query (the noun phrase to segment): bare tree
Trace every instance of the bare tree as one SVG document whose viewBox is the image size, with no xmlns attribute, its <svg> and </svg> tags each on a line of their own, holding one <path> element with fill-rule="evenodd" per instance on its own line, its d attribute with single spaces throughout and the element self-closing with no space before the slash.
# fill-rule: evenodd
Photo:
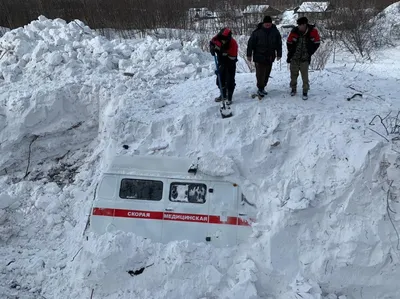
<svg viewBox="0 0 400 299">
<path fill-rule="evenodd" d="M 374 7 L 373 0 L 347 0 L 349 1 L 342 0 L 340 5 L 338 0 L 336 8 L 326 26 L 335 34 L 331 34 L 331 38 L 335 38 L 338 41 L 351 53 L 355 55 L 359 55 L 364 58 L 370 58 L 370 55 L 374 47 L 372 36 L 372 30 L 374 27 L 373 17 L 377 14 L 378 10 Z"/>
<path fill-rule="evenodd" d="M 330 40 L 329 40 L 322 42 L 320 46 L 312 58 L 310 68 L 313 70 L 323 70 L 325 67 L 329 59 L 333 52 L 334 47 L 333 46 L 334 42 Z"/>
<path fill-rule="evenodd" d="M 236 33 L 243 33 L 243 20 L 238 16 L 237 11 L 250 4 L 254 4 L 254 0 L 138 0 L 40 0 L 0 0 L 0 26 L 15 28 L 27 24 L 41 15 L 51 18 L 59 17 L 66 20 L 79 19 L 84 20 L 91 28 L 115 28 L 123 30 L 130 29 L 152 29 L 158 27 L 181 28 L 188 28 L 187 10 L 192 7 L 206 7 L 212 11 L 220 11 L 220 22 L 232 27 Z M 395 0 L 331 0 L 332 4 L 339 8 L 349 7 L 353 10 L 363 8 L 370 8 L 381 9 L 397 1 Z M 292 9 L 301 4 L 302 0 L 269 0 L 268 4 L 281 9 Z"/>
</svg>

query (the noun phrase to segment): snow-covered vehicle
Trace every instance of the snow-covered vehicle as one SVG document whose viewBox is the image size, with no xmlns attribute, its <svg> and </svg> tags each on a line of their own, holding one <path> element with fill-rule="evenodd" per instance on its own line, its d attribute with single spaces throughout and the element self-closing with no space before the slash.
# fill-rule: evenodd
<svg viewBox="0 0 400 299">
<path fill-rule="evenodd" d="M 204 174 L 197 170 L 197 166 L 193 164 L 191 160 L 175 157 L 137 156 L 116 156 L 103 176 L 98 186 L 90 218 L 90 230 L 100 234 L 109 231 L 120 230 L 134 233 L 157 242 L 167 242 L 175 240 L 185 240 L 210 243 L 218 247 L 237 244 L 246 240 L 252 232 L 251 223 L 256 215 L 256 207 L 245 198 L 238 185 L 223 178 Z"/>
</svg>

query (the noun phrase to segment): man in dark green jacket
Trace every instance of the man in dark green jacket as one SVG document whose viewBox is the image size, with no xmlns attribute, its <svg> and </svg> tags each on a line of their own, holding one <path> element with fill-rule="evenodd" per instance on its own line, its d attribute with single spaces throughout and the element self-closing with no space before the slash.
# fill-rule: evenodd
<svg viewBox="0 0 400 299">
<path fill-rule="evenodd" d="M 290 63 L 290 67 L 291 79 L 290 84 L 292 97 L 296 94 L 297 84 L 297 79 L 300 71 L 302 77 L 303 85 L 303 100 L 308 100 L 309 80 L 308 71 L 312 56 L 320 46 L 320 38 L 318 30 L 312 25 L 308 24 L 308 19 L 305 17 L 300 17 L 297 21 L 298 26 L 294 28 L 290 33 L 287 40 L 287 48 L 288 50 L 287 63 Z"/>
<path fill-rule="evenodd" d="M 256 72 L 258 95 L 262 97 L 268 93 L 265 90 L 272 68 L 273 63 L 275 59 L 280 60 L 282 56 L 282 40 L 281 35 L 276 26 L 272 22 L 272 18 L 269 16 L 265 16 L 262 23 L 259 23 L 257 29 L 253 31 L 249 39 L 247 49 L 247 59 L 251 62 L 252 57 L 256 67 Z"/>
</svg>

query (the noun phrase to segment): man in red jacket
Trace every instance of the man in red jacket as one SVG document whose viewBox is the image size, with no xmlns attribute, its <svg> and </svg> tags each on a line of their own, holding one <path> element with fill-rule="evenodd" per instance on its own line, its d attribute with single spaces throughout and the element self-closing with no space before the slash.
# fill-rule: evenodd
<svg viewBox="0 0 400 299">
<path fill-rule="evenodd" d="M 308 19 L 306 17 L 300 17 L 297 21 L 298 26 L 294 28 L 289 35 L 287 41 L 288 56 L 287 57 L 287 63 L 290 63 L 290 67 L 291 79 L 290 84 L 292 97 L 296 94 L 297 84 L 297 79 L 300 71 L 302 77 L 303 85 L 303 100 L 307 100 L 308 96 L 309 84 L 308 71 L 312 56 L 316 51 L 320 44 L 320 37 L 316 28 L 308 23 Z"/>
<path fill-rule="evenodd" d="M 227 99 L 226 103 L 229 105 L 232 103 L 232 99 L 235 87 L 236 62 L 239 60 L 237 59 L 238 53 L 238 45 L 236 41 L 232 36 L 232 31 L 228 28 L 223 28 L 218 34 L 211 39 L 210 44 L 210 52 L 212 56 L 217 55 L 218 61 L 218 67 L 220 75 L 223 100 L 220 96 L 215 99 L 216 103 Z M 216 79 L 217 86 L 219 86 L 218 78 Z"/>
</svg>

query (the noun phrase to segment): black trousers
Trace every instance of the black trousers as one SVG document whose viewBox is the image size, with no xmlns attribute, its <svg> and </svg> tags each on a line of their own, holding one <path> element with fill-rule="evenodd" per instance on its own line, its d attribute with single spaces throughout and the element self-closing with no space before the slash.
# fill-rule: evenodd
<svg viewBox="0 0 400 299">
<path fill-rule="evenodd" d="M 255 63 L 256 68 L 257 88 L 260 89 L 264 89 L 267 85 L 272 68 L 272 63 Z"/>
<path fill-rule="evenodd" d="M 236 66 L 236 62 L 231 62 L 229 63 L 221 64 L 219 67 L 219 71 L 221 79 L 221 83 L 222 93 L 223 97 L 229 99 L 227 100 L 232 101 L 232 97 L 235 89 L 236 84 L 235 82 Z M 217 76 L 216 81 L 217 86 L 219 86 L 218 78 Z"/>
</svg>

